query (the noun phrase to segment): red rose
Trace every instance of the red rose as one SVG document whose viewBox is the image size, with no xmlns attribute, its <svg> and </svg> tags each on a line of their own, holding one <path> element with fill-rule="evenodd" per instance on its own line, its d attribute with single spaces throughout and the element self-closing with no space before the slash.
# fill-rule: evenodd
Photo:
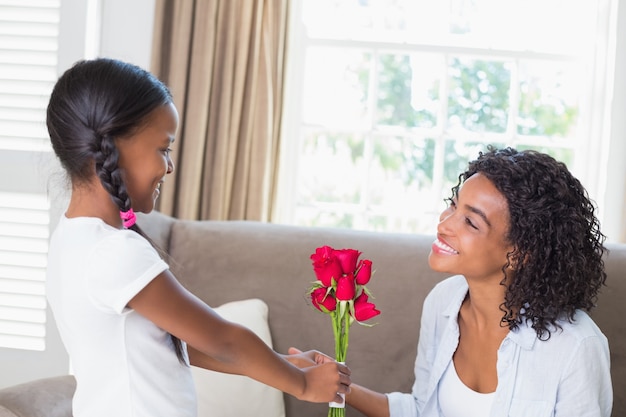
<svg viewBox="0 0 626 417">
<path fill-rule="evenodd" d="M 356 269 L 357 264 L 357 260 L 361 253 L 359 251 L 352 249 L 341 249 L 339 250 L 334 250 L 334 254 L 339 261 L 343 273 L 345 274 L 354 273 Z"/>
<path fill-rule="evenodd" d="M 327 289 L 320 287 L 311 292 L 311 299 L 314 306 L 319 310 L 326 313 L 336 310 L 336 301 L 334 297 L 327 295 Z"/>
<path fill-rule="evenodd" d="M 354 276 L 351 272 L 350 274 L 343 276 L 337 281 L 336 296 L 337 300 L 342 301 L 349 301 L 354 299 L 356 292 L 356 288 Z"/>
<path fill-rule="evenodd" d="M 371 273 L 372 263 L 370 260 L 362 260 L 359 264 L 359 268 L 356 277 L 356 283 L 360 285 L 366 285 L 369 281 L 371 277 Z"/>
<path fill-rule="evenodd" d="M 367 294 L 363 291 L 356 299 L 354 303 L 354 316 L 356 320 L 360 322 L 365 321 L 380 314 L 380 312 L 373 303 L 369 303 Z"/>
<path fill-rule="evenodd" d="M 315 253 L 310 256 L 310 257 L 313 262 L 313 268 L 317 278 L 326 287 L 331 286 L 333 277 L 337 281 L 342 275 L 341 265 L 336 257 L 332 248 L 328 246 L 322 246 L 324 247 L 317 248 Z"/>
</svg>

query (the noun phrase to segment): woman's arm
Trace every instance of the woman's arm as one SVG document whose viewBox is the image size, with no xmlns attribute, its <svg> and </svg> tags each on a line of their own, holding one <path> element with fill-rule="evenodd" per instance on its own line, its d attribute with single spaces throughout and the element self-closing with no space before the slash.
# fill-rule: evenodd
<svg viewBox="0 0 626 417">
<path fill-rule="evenodd" d="M 270 348 L 249 329 L 223 319 L 202 301 L 184 288 L 168 270 L 157 276 L 129 302 L 128 306 L 163 329 L 187 343 L 193 364 L 227 373 L 245 375 L 292 395 L 299 399 L 314 402 L 342 401 L 338 394 L 348 392 L 350 382 L 349 371 L 345 366 L 335 363 L 327 363 L 303 369 L 298 369 Z"/>
<path fill-rule="evenodd" d="M 350 384 L 350 393 L 346 395 L 346 402 L 359 411 L 369 417 L 389 417 L 390 415 L 388 400 L 386 395 L 369 389 L 355 384 Z"/>
</svg>

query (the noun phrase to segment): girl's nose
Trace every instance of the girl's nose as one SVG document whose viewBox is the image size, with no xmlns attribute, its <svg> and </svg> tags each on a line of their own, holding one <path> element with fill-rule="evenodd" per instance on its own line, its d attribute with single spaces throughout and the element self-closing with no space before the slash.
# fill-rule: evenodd
<svg viewBox="0 0 626 417">
<path fill-rule="evenodd" d="M 167 174 L 171 174 L 174 170 L 175 168 L 174 163 L 171 158 L 168 158 L 167 166 L 167 170 L 166 172 Z"/>
</svg>

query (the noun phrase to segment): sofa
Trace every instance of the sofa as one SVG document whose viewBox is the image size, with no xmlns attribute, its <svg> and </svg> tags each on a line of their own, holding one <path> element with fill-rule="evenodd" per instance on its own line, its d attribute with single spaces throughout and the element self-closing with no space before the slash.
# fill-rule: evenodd
<svg viewBox="0 0 626 417">
<path fill-rule="evenodd" d="M 150 215 L 141 215 L 138 222 L 157 244 L 169 253 L 170 268 L 186 287 L 209 304 L 219 308 L 252 299 L 258 303 L 247 312 L 228 312 L 233 320 L 255 316 L 259 323 L 267 322 L 265 338 L 278 352 L 286 353 L 290 345 L 304 350 L 317 349 L 330 354 L 333 348 L 330 318 L 312 307 L 306 292 L 314 277 L 310 257 L 317 247 L 327 245 L 337 248 L 353 248 L 363 252 L 362 257 L 373 261 L 374 274 L 368 286 L 381 313 L 371 321 L 376 324 L 371 327 L 352 325 L 347 362 L 351 369 L 353 381 L 382 392 L 411 390 L 422 303 L 429 290 L 446 276 L 429 270 L 427 258 L 434 236 L 357 231 L 345 229 L 300 227 L 247 221 L 183 221 L 153 211 Z M 607 244 L 610 251 L 606 258 L 607 285 L 602 291 L 592 316 L 608 338 L 611 351 L 611 367 L 614 390 L 613 417 L 626 416 L 626 244 Z M 62 375 L 30 382 L 0 390 L 0 417 L 71 417 L 71 397 L 76 383 L 71 375 Z M 234 388 L 241 382 L 217 381 L 208 376 L 205 381 L 211 386 L 198 386 L 199 398 L 212 392 L 211 387 L 224 386 L 231 395 L 218 394 L 231 405 L 246 405 L 257 395 L 280 399 L 276 416 L 299 417 L 326 416 L 328 405 L 302 402 L 278 392 L 257 393 L 257 387 Z M 271 417 L 268 412 L 257 409 L 247 415 Z M 362 415 L 348 406 L 347 416 L 356 417 Z M 211 415 L 222 416 L 231 415 L 225 411 L 218 411 Z"/>
</svg>

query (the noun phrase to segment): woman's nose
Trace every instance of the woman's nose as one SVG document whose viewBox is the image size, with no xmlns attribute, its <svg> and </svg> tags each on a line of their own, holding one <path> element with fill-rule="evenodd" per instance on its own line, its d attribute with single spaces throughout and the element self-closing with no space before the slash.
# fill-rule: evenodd
<svg viewBox="0 0 626 417">
<path fill-rule="evenodd" d="M 442 212 L 439 217 L 439 221 L 437 225 L 437 232 L 440 233 L 448 229 L 450 225 L 451 221 L 450 221 L 453 216 L 454 211 L 453 211 L 451 207 L 449 207 L 443 211 Z"/>
<path fill-rule="evenodd" d="M 174 163 L 171 158 L 168 158 L 167 166 L 167 170 L 166 172 L 167 174 L 171 174 L 174 170 L 175 168 Z"/>
</svg>

